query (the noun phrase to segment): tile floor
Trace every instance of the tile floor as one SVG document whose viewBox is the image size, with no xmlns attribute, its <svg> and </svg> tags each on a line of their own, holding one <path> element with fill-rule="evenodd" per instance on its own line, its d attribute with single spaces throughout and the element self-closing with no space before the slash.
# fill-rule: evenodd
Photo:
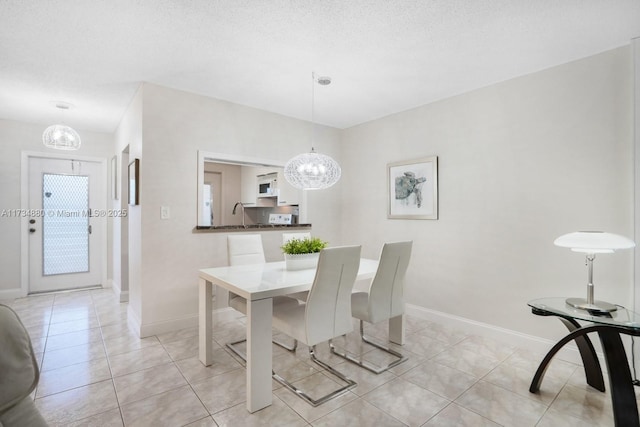
<svg viewBox="0 0 640 427">
<path fill-rule="evenodd" d="M 198 360 L 197 327 L 141 339 L 137 338 L 127 327 L 127 304 L 118 303 L 111 290 L 91 290 L 30 297 L 2 302 L 14 307 L 29 330 L 41 367 L 40 383 L 34 394 L 36 405 L 52 426 L 260 426 L 516 426 L 613 426 L 610 394 L 598 392 L 586 386 L 581 366 L 555 359 L 547 371 L 540 394 L 530 394 L 527 387 L 543 354 L 533 354 L 526 349 L 511 348 L 483 338 L 448 329 L 435 323 L 408 317 L 406 343 L 401 349 L 410 359 L 387 373 L 375 375 L 329 354 L 326 346 L 319 346 L 318 355 L 357 381 L 358 387 L 334 400 L 315 409 L 273 381 L 273 405 L 250 415 L 245 408 L 245 369 L 225 348 L 223 344 L 244 335 L 243 317 L 215 325 L 213 337 L 215 352 L 213 365 L 205 368 Z M 307 349 L 303 346 L 294 355 L 274 345 L 274 369 L 297 385 L 320 394 L 334 386 L 334 381 L 309 360 Z M 369 345 L 362 346 L 356 332 L 335 343 L 353 352 L 364 350 L 371 361 L 384 364 L 384 355 Z M 386 338 L 385 324 L 366 328 L 370 335 L 382 340 Z"/>
</svg>

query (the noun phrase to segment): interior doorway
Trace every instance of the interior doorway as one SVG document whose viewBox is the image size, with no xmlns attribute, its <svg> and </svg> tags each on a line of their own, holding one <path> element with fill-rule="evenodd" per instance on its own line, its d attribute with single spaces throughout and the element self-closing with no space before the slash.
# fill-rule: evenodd
<svg viewBox="0 0 640 427">
<path fill-rule="evenodd" d="M 120 288 L 119 292 L 120 298 L 120 302 L 129 302 L 129 222 L 128 215 L 125 215 L 120 218 L 120 250 L 114 250 L 114 256 L 120 256 Z M 118 180 L 119 184 L 120 197 L 118 206 L 123 211 L 128 211 L 128 175 L 129 153 L 129 146 L 127 145 L 121 154 L 120 159 L 120 168 L 119 166 L 120 175 Z"/>
<path fill-rule="evenodd" d="M 23 232 L 27 234 L 28 250 L 28 293 L 34 293 L 83 288 L 102 285 L 105 266 L 103 261 L 106 257 L 105 233 L 107 213 L 105 209 L 104 171 L 105 161 L 38 156 L 29 156 L 27 162 L 28 169 L 26 187 L 27 195 L 27 205 L 24 217 L 27 221 L 27 226 Z"/>
</svg>

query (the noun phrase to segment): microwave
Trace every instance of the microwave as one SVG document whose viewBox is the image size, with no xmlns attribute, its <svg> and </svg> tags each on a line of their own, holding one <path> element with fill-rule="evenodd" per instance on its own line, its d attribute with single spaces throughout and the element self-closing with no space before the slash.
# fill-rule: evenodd
<svg viewBox="0 0 640 427">
<path fill-rule="evenodd" d="M 257 176 L 258 192 L 258 196 L 275 196 L 277 187 L 277 173 L 273 173 L 265 174 Z"/>
</svg>

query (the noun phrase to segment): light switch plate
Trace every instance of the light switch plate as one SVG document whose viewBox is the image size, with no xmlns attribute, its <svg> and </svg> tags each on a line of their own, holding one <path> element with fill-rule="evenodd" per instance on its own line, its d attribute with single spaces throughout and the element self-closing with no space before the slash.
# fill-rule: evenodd
<svg viewBox="0 0 640 427">
<path fill-rule="evenodd" d="M 161 206 L 161 219 L 169 219 L 170 217 L 170 208 L 167 206 Z"/>
</svg>

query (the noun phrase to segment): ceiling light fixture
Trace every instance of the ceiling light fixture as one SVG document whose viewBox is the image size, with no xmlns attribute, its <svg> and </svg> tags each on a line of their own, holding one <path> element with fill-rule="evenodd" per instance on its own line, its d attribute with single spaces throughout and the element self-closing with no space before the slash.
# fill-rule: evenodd
<svg viewBox="0 0 640 427">
<path fill-rule="evenodd" d="M 341 173 L 341 169 L 338 163 L 332 158 L 323 154 L 316 153 L 313 146 L 314 138 L 314 113 L 315 83 L 325 86 L 331 84 L 331 78 L 326 76 L 316 77 L 312 72 L 311 126 L 312 126 L 311 139 L 312 145 L 311 152 L 300 154 L 294 157 L 287 162 L 284 169 L 284 174 L 287 181 L 293 186 L 300 189 L 307 190 L 323 189 L 328 188 L 335 184 L 340 179 Z"/>
<path fill-rule="evenodd" d="M 55 124 L 46 128 L 43 134 L 43 143 L 45 147 L 63 150 L 79 150 L 81 143 L 80 135 L 72 128 L 63 124 Z M 70 104 L 58 102 L 54 105 L 63 112 L 71 108 Z"/>
</svg>

